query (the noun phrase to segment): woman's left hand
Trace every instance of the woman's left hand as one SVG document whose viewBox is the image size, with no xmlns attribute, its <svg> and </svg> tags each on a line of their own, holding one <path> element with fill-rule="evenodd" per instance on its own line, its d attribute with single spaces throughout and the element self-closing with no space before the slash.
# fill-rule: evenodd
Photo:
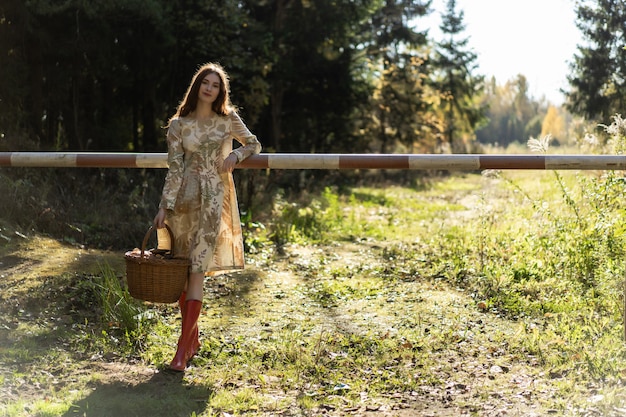
<svg viewBox="0 0 626 417">
<path fill-rule="evenodd" d="M 224 172 L 232 173 L 235 167 L 238 163 L 238 159 L 236 155 L 232 153 L 224 160 L 222 168 Z"/>
</svg>

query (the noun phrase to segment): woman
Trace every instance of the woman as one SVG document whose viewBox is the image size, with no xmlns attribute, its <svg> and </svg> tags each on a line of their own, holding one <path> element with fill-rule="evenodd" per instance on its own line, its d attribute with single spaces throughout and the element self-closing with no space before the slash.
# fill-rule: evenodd
<svg viewBox="0 0 626 417">
<path fill-rule="evenodd" d="M 230 102 L 228 76 L 220 64 L 208 63 L 199 68 L 175 114 L 169 121 L 167 134 L 168 152 L 168 168 L 158 212 L 154 219 L 154 225 L 159 228 L 169 225 L 175 237 L 175 256 L 188 258 L 192 261 L 186 287 L 179 300 L 182 318 L 182 328 L 176 353 L 170 365 L 171 370 L 184 371 L 188 362 L 197 352 L 200 347 L 197 322 L 202 306 L 204 277 L 244 268 L 243 241 L 232 171 L 237 164 L 249 156 L 260 152 L 261 146 L 255 135 L 250 132 Z M 243 145 L 233 150 L 233 138 Z"/>
</svg>

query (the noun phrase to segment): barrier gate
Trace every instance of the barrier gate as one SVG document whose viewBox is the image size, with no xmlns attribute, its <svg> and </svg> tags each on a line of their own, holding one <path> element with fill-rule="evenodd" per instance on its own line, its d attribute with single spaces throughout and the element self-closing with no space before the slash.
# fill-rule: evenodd
<svg viewBox="0 0 626 417">
<path fill-rule="evenodd" d="M 576 154 L 562 155 L 527 154 L 391 154 L 280 154 L 260 154 L 251 156 L 236 166 L 245 169 L 389 169 L 414 170 L 515 170 L 626 170 L 626 155 L 580 155 Z M 0 167 L 54 167 L 113 168 L 167 168 L 167 153 L 113 153 L 79 152 L 0 152 Z M 624 297 L 623 337 L 626 342 L 626 278 L 624 284 Z"/>
</svg>

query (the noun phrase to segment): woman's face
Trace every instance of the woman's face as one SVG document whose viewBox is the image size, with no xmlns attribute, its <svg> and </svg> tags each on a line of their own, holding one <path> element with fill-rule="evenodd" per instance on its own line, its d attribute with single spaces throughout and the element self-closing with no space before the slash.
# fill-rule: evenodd
<svg viewBox="0 0 626 417">
<path fill-rule="evenodd" d="M 213 73 L 208 73 L 204 78 L 201 83 L 198 97 L 199 101 L 211 105 L 215 101 L 218 96 L 220 92 L 220 86 L 221 82 L 220 78 L 217 74 Z"/>
</svg>

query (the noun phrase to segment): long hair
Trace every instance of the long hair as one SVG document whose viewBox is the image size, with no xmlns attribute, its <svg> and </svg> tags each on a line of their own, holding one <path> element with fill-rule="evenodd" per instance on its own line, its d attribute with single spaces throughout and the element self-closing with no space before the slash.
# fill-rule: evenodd
<svg viewBox="0 0 626 417">
<path fill-rule="evenodd" d="M 208 74 L 215 73 L 220 79 L 220 90 L 218 96 L 212 104 L 212 110 L 222 116 L 228 115 L 235 110 L 230 101 L 229 89 L 229 78 L 223 67 L 217 63 L 206 63 L 199 68 L 193 77 L 192 81 L 187 90 L 174 115 L 170 120 L 179 117 L 184 117 L 196 110 L 199 92 L 203 80 Z"/>
</svg>

